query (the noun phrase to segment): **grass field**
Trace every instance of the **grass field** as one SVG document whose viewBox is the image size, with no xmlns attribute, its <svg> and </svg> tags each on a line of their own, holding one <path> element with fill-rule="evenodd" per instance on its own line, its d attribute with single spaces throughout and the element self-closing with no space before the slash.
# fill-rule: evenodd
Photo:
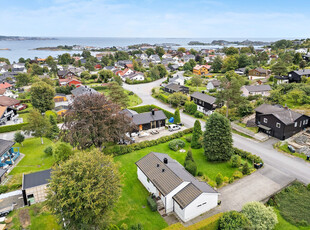
<svg viewBox="0 0 310 230">
<path fill-rule="evenodd" d="M 283 145 L 281 142 L 279 142 L 275 144 L 274 147 L 276 149 L 280 151 L 280 152 L 284 152 L 289 154 L 300 158 L 306 160 L 306 155 L 301 153 L 296 153 L 298 152 L 292 153 L 288 148 L 288 143 L 285 142 Z"/>
<path fill-rule="evenodd" d="M 124 222 L 128 225 L 141 223 L 145 229 L 161 229 L 167 226 L 167 225 L 157 212 L 151 212 L 150 208 L 148 207 L 146 199 L 148 195 L 147 191 L 139 181 L 137 177 L 137 169 L 135 163 L 144 156 L 153 151 L 156 152 L 167 153 L 171 157 L 179 162 L 183 165 L 185 159 L 186 153 L 175 152 L 169 149 L 167 142 L 156 146 L 147 148 L 124 155 L 115 157 L 115 162 L 119 163 L 121 174 L 122 172 L 123 177 L 122 181 L 123 187 L 121 198 L 114 209 L 113 220 L 115 224 L 119 226 Z M 231 167 L 228 162 L 220 163 L 215 163 L 207 162 L 203 153 L 203 149 L 192 149 L 193 157 L 197 164 L 198 171 L 200 171 L 214 181 L 216 176 L 220 171 L 223 176 L 231 177 L 236 169 Z M 186 143 L 185 149 L 189 149 L 189 143 Z"/>
</svg>

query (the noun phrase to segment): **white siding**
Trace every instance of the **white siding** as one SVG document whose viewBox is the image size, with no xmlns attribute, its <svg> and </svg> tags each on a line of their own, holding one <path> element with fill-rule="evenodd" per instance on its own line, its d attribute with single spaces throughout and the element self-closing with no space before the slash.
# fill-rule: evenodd
<svg viewBox="0 0 310 230">
<path fill-rule="evenodd" d="M 166 213 L 172 212 L 173 210 L 173 201 L 172 197 L 187 185 L 190 183 L 188 182 L 184 182 L 181 184 L 171 192 L 170 193 L 166 195 L 166 203 L 164 203 L 166 207 Z"/>
<path fill-rule="evenodd" d="M 159 193 L 157 189 L 152 183 L 152 182 L 148 180 L 148 179 L 142 171 L 137 167 L 137 170 L 138 178 L 147 190 L 151 193 L 156 194 L 154 195 L 159 196 Z"/>
</svg>

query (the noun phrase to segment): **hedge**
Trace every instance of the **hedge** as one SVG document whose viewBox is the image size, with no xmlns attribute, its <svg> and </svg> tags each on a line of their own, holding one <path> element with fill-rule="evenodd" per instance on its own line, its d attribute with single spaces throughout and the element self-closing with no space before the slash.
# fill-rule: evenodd
<svg viewBox="0 0 310 230">
<path fill-rule="evenodd" d="M 192 133 L 193 128 L 190 128 L 170 135 L 161 137 L 155 140 L 148 141 L 144 141 L 139 143 L 135 143 L 130 145 L 118 145 L 110 146 L 106 148 L 102 149 L 105 154 L 111 154 L 115 156 L 122 155 L 135 151 L 160 144 L 165 143 L 171 140 L 179 138 L 187 134 Z"/>
<path fill-rule="evenodd" d="M 150 110 L 155 109 L 162 110 L 164 112 L 168 119 L 171 119 L 169 118 L 174 117 L 174 114 L 155 105 L 145 105 L 141 106 L 135 107 L 128 108 L 128 109 L 136 111 L 138 113 L 142 113 L 152 111 Z"/>
<path fill-rule="evenodd" d="M 31 103 L 31 99 L 19 99 L 20 103 Z"/>
<path fill-rule="evenodd" d="M 243 158 L 245 158 L 255 163 L 263 163 L 263 160 L 258 156 L 246 151 L 233 147 L 235 148 L 233 148 L 234 154 L 241 156 Z"/>
<path fill-rule="evenodd" d="M 169 99 L 167 95 L 160 93 L 162 94 L 160 94 L 157 96 L 158 98 L 159 99 L 165 103 L 169 103 Z"/>
<path fill-rule="evenodd" d="M 23 126 L 27 125 L 29 123 L 21 123 L 19 124 L 12 125 L 2 126 L 0 128 L 0 133 L 10 132 L 14 131 L 21 130 Z"/>
<path fill-rule="evenodd" d="M 147 202 L 152 212 L 153 210 L 153 212 L 157 211 L 157 205 L 153 198 L 152 199 L 152 195 L 151 195 L 147 197 Z"/>
</svg>

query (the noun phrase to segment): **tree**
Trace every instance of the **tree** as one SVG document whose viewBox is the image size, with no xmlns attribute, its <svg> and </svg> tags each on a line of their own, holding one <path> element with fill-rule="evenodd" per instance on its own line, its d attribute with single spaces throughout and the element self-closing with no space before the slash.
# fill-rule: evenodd
<svg viewBox="0 0 310 230">
<path fill-rule="evenodd" d="M 251 64 L 251 62 L 247 55 L 243 53 L 239 55 L 238 64 L 240 65 L 237 67 L 242 68 L 243 68 Z"/>
<path fill-rule="evenodd" d="M 201 147 L 201 142 L 200 144 L 199 140 L 202 134 L 201 125 L 199 120 L 196 120 L 194 124 L 193 132 L 192 137 L 191 144 L 191 148 L 196 149 L 202 148 Z"/>
<path fill-rule="evenodd" d="M 157 46 L 156 46 L 155 51 L 161 58 L 165 53 L 165 49 L 164 51 L 163 47 Z"/>
<path fill-rule="evenodd" d="M 238 48 L 232 46 L 230 47 L 224 47 L 223 51 L 224 51 L 225 54 L 229 56 L 232 55 L 238 54 L 239 52 Z"/>
<path fill-rule="evenodd" d="M 183 47 L 179 47 L 177 51 L 180 52 L 185 53 L 186 51 L 187 50 Z"/>
<path fill-rule="evenodd" d="M 248 47 L 241 47 L 240 49 L 240 53 L 252 53 L 251 49 Z"/>
<path fill-rule="evenodd" d="M 109 82 L 107 81 L 111 79 L 115 76 L 116 76 L 112 71 L 108 70 L 102 70 L 98 72 L 99 78 L 104 82 Z"/>
<path fill-rule="evenodd" d="M 218 173 L 215 180 L 218 187 L 221 185 L 222 185 L 224 179 L 222 174 L 220 173 Z"/>
<path fill-rule="evenodd" d="M 129 56 L 127 52 L 123 51 L 116 51 L 114 56 L 117 61 L 122 60 L 128 60 L 129 58 Z"/>
<path fill-rule="evenodd" d="M 185 103 L 184 110 L 185 112 L 190 114 L 193 115 L 197 110 L 197 104 L 196 104 L 192 101 L 186 101 Z"/>
<path fill-rule="evenodd" d="M 19 63 L 25 63 L 27 61 L 22 57 L 20 58 L 19 59 Z"/>
<path fill-rule="evenodd" d="M 251 225 L 251 224 L 247 217 L 246 218 L 243 214 L 236 211 L 228 211 L 230 212 L 226 212 L 220 217 L 219 222 L 219 230 L 226 230 L 245 229 L 250 229 Z"/>
<path fill-rule="evenodd" d="M 181 121 L 180 112 L 178 107 L 175 111 L 174 116 L 174 122 L 175 124 L 179 124 Z"/>
<path fill-rule="evenodd" d="M 160 73 L 158 69 L 157 67 L 156 69 L 156 65 L 154 68 L 153 66 L 147 74 L 149 78 L 150 77 L 153 81 L 154 80 L 160 79 Z"/>
<path fill-rule="evenodd" d="M 229 56 L 224 59 L 223 63 L 223 67 L 222 67 L 225 72 L 232 70 L 234 70 L 238 68 L 238 60 L 237 56 L 233 55 L 234 56 Z"/>
<path fill-rule="evenodd" d="M 244 175 L 248 175 L 250 172 L 249 166 L 247 162 L 246 161 L 243 165 L 242 170 L 242 174 Z"/>
<path fill-rule="evenodd" d="M 265 64 L 269 59 L 269 54 L 268 56 L 267 52 L 264 51 L 262 52 L 258 55 L 258 60 L 261 64 Z"/>
<path fill-rule="evenodd" d="M 229 120 L 220 114 L 216 112 L 209 116 L 209 118 L 206 122 L 206 129 L 205 129 L 203 142 L 204 152 L 207 160 L 212 161 L 228 161 L 231 156 L 233 151 L 232 146 L 232 135 L 231 128 Z"/>
<path fill-rule="evenodd" d="M 86 79 L 86 80 L 90 79 L 91 76 L 89 72 L 87 71 L 83 71 L 80 76 L 82 79 Z"/>
<path fill-rule="evenodd" d="M 276 213 L 274 211 L 272 207 L 267 207 L 263 204 L 259 202 L 254 201 L 248 203 L 243 206 L 242 210 L 242 214 L 246 217 L 248 218 L 251 223 L 251 228 L 253 229 L 272 230 L 278 222 Z"/>
<path fill-rule="evenodd" d="M 302 98 L 306 95 L 304 91 L 300 89 L 296 89 L 298 88 L 291 90 L 290 90 L 286 96 L 287 98 L 292 100 L 295 104 L 301 104 L 302 102 Z"/>
<path fill-rule="evenodd" d="M 197 166 L 193 158 L 192 153 L 190 148 L 187 153 L 187 155 L 185 159 L 184 166 L 185 169 L 194 176 L 196 176 L 197 168 Z"/>
<path fill-rule="evenodd" d="M 155 54 L 155 53 L 154 49 L 150 48 L 148 48 L 145 52 L 148 56 L 149 57 L 154 54 Z"/>
<path fill-rule="evenodd" d="M 216 56 L 213 61 L 212 66 L 212 68 L 214 72 L 220 72 L 220 71 L 222 68 L 223 62 L 221 56 Z"/>
<path fill-rule="evenodd" d="M 27 120 L 28 124 L 22 128 L 24 129 L 26 134 L 30 135 L 30 134 L 35 137 L 40 137 L 41 139 L 41 144 L 44 144 L 43 139 L 43 137 L 47 135 L 51 127 L 49 120 L 37 110 L 35 109 L 30 111 Z"/>
<path fill-rule="evenodd" d="M 30 90 L 31 99 L 31 103 L 35 109 L 37 109 L 42 113 L 48 110 L 50 110 L 54 108 L 54 101 L 53 99 L 55 95 L 55 91 L 53 87 L 45 82 L 40 81 L 38 82 L 33 84 Z"/>
<path fill-rule="evenodd" d="M 58 60 L 59 64 L 61 64 L 65 65 L 73 63 L 73 61 L 70 54 L 69 53 L 65 53 L 63 54 L 58 56 Z"/>
<path fill-rule="evenodd" d="M 111 82 L 109 85 L 110 92 L 108 96 L 108 97 L 113 103 L 118 105 L 123 108 L 127 107 L 129 99 L 128 100 L 128 95 L 126 94 L 124 90 L 119 84 L 115 82 Z"/>
<path fill-rule="evenodd" d="M 87 50 L 83 50 L 82 54 L 80 55 L 85 59 L 87 59 L 91 57 L 91 52 Z"/>
<path fill-rule="evenodd" d="M 25 136 L 20 132 L 16 132 L 14 135 L 14 141 L 22 145 L 23 147 L 23 141 L 25 140 Z"/>
<path fill-rule="evenodd" d="M 299 63 L 299 67 L 302 69 L 304 69 L 305 68 L 307 64 L 305 60 L 303 60 Z"/>
<path fill-rule="evenodd" d="M 56 147 L 54 151 L 53 152 L 53 157 L 54 157 L 56 162 L 64 161 L 68 160 L 71 155 L 73 154 L 72 147 L 71 148 L 70 144 L 63 142 L 58 142 Z"/>
<path fill-rule="evenodd" d="M 17 87 L 26 86 L 30 83 L 31 79 L 29 75 L 26 73 L 19 73 L 16 77 L 16 85 Z"/>
<path fill-rule="evenodd" d="M 122 86 L 123 84 L 123 82 L 120 76 L 116 75 L 113 77 L 113 79 L 114 81 L 120 85 L 118 86 Z"/>
<path fill-rule="evenodd" d="M 287 74 L 287 70 L 286 65 L 284 62 L 278 62 L 271 67 L 271 71 L 276 75 L 283 76 L 281 75 L 285 75 Z"/>
<path fill-rule="evenodd" d="M 200 85 L 201 86 L 203 80 L 202 79 L 200 76 L 193 76 L 191 79 L 191 83 L 192 85 L 197 87 L 197 89 Z"/>
<path fill-rule="evenodd" d="M 193 69 L 193 68 L 189 62 L 185 63 L 183 66 L 183 70 L 186 71 L 192 71 Z"/>
<path fill-rule="evenodd" d="M 217 98 L 217 102 L 218 104 L 224 102 L 226 102 L 226 117 L 228 117 L 228 112 L 230 107 L 237 106 L 243 99 L 241 95 L 242 93 L 240 89 L 240 88 L 243 84 L 244 81 L 242 77 L 232 71 L 226 73 L 224 77 L 220 79 L 221 83 L 221 86 L 222 90 L 218 92 Z"/>
<path fill-rule="evenodd" d="M 163 64 L 159 64 L 154 67 L 158 69 L 160 78 L 162 78 L 166 76 L 167 74 L 167 70 Z"/>
<path fill-rule="evenodd" d="M 124 112 L 122 114 L 119 106 L 106 99 L 105 95 L 97 94 L 86 94 L 76 98 L 68 109 L 64 118 L 64 122 L 63 127 L 68 128 L 61 131 L 61 137 L 63 137 L 65 141 L 70 143 L 71 145 L 80 149 L 85 149 L 94 146 L 98 148 L 102 148 L 104 143 L 111 142 L 115 143 L 121 140 L 128 140 L 126 133 L 130 133 L 137 128 L 134 124 L 131 117 L 127 116 Z"/>
<path fill-rule="evenodd" d="M 51 125 L 51 129 L 49 131 L 47 135 L 48 138 L 52 139 L 56 138 L 56 137 L 59 133 L 59 129 L 57 125 L 57 122 L 54 116 L 53 115 L 49 115 L 49 121 Z"/>
<path fill-rule="evenodd" d="M 48 56 L 45 61 L 47 65 L 51 67 L 55 62 L 52 56 Z"/>
<path fill-rule="evenodd" d="M 301 53 L 297 52 L 299 53 L 295 53 L 294 55 L 293 62 L 295 65 L 299 65 L 299 63 L 303 60 L 302 57 Z"/>
<path fill-rule="evenodd" d="M 193 55 L 196 56 L 198 53 L 198 51 L 192 48 L 191 48 L 189 52 Z"/>
<path fill-rule="evenodd" d="M 175 92 L 177 93 L 170 94 L 168 97 L 168 101 L 173 105 L 178 107 L 185 104 L 185 103 L 188 99 L 186 95 L 181 92 Z"/>
<path fill-rule="evenodd" d="M 47 204 L 58 219 L 60 223 L 65 224 L 67 229 L 103 229 L 109 222 L 110 212 L 114 205 L 119 199 L 121 192 L 121 188 L 120 175 L 117 166 L 114 162 L 112 156 L 103 155 L 99 150 L 93 150 L 89 152 L 80 152 L 75 154 L 68 160 L 55 167 L 51 174 L 51 180 L 48 187 Z"/>
<path fill-rule="evenodd" d="M 240 167 L 241 163 L 241 157 L 238 155 L 233 155 L 231 158 L 231 163 L 232 167 L 236 168 Z"/>
</svg>

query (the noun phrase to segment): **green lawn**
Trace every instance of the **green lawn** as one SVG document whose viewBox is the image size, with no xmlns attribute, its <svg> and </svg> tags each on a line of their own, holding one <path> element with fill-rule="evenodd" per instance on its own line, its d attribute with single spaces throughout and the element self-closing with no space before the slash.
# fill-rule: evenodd
<svg viewBox="0 0 310 230">
<path fill-rule="evenodd" d="M 247 127 L 246 124 L 242 123 L 238 122 L 240 123 L 235 123 L 238 125 L 251 131 L 254 133 L 258 133 L 258 127 Z"/>
<path fill-rule="evenodd" d="M 281 215 L 279 210 L 275 208 L 276 209 L 274 209 L 277 215 L 278 219 L 278 223 L 275 227 L 274 230 L 309 230 L 310 228 L 310 227 L 298 227 L 294 225 L 293 225 L 284 219 Z"/>
<path fill-rule="evenodd" d="M 21 184 L 22 180 L 22 174 L 27 173 L 39 171 L 51 168 L 55 161 L 52 156 L 48 156 L 43 152 L 46 147 L 54 144 L 51 140 L 44 138 L 44 143 L 42 146 L 40 138 L 29 138 L 24 141 L 22 146 L 19 144 L 15 144 L 14 147 L 20 147 L 20 152 L 25 155 L 23 159 L 16 165 L 9 175 L 13 176 L 11 180 L 9 181 L 8 185 L 17 184 Z"/>
<path fill-rule="evenodd" d="M 286 141 L 283 145 L 282 142 L 277 142 L 279 143 L 274 144 L 274 148 L 280 151 L 280 152 L 284 152 L 289 154 L 300 158 L 306 160 L 306 155 L 301 153 L 296 153 L 298 152 L 292 153 L 288 148 L 288 144 Z"/>
<path fill-rule="evenodd" d="M 161 229 L 167 226 L 167 225 L 157 212 L 151 212 L 150 208 L 148 207 L 146 199 L 148 195 L 147 191 L 137 178 L 137 169 L 135 162 L 152 151 L 157 152 L 166 153 L 174 159 L 175 159 L 183 165 L 186 153 L 175 152 L 169 149 L 167 142 L 156 146 L 151 147 L 120 156 L 115 157 L 115 161 L 120 164 L 120 171 L 123 175 L 122 184 L 123 182 L 123 189 L 121 197 L 114 210 L 113 220 L 115 224 L 119 226 L 123 223 L 125 223 L 129 226 L 133 224 L 141 223 L 145 229 Z M 216 176 L 220 171 L 224 176 L 231 177 L 236 169 L 231 167 L 228 162 L 222 163 L 215 163 L 207 162 L 203 154 L 203 149 L 192 149 L 193 157 L 197 164 L 198 170 L 202 172 L 210 178 L 214 181 Z M 189 149 L 189 143 L 186 142 L 185 150 Z"/>
<path fill-rule="evenodd" d="M 56 218 L 50 213 L 45 205 L 45 203 L 41 203 L 39 204 L 35 204 L 29 207 L 21 208 L 23 209 L 16 210 L 11 213 L 10 213 L 8 217 L 12 217 L 13 218 L 12 222 L 8 225 L 8 229 L 22 229 L 22 225 L 27 228 L 25 229 L 36 230 L 56 230 L 61 229 L 57 222 Z M 21 218 L 21 212 L 27 214 L 25 215 L 29 214 L 30 220 L 29 226 L 25 225 L 25 221 L 28 220 L 29 222 L 29 218 Z"/>
</svg>

